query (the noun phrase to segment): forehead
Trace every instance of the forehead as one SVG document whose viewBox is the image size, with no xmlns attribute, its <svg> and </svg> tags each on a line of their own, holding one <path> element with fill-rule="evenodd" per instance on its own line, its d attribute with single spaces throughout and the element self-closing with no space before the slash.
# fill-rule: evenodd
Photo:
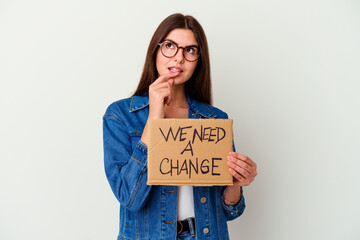
<svg viewBox="0 0 360 240">
<path fill-rule="evenodd" d="M 192 30 L 186 29 L 173 29 L 165 38 L 165 39 L 169 39 L 174 41 L 181 46 L 198 45 L 198 43 Z"/>
</svg>

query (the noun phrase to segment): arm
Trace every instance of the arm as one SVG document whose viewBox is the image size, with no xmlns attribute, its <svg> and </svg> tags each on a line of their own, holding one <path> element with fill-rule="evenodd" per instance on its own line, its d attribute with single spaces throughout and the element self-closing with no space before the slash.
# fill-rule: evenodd
<svg viewBox="0 0 360 240">
<path fill-rule="evenodd" d="M 244 155 L 239 154 L 235 152 L 235 146 L 233 141 L 233 152 L 229 153 L 227 165 L 229 166 L 229 171 L 233 178 L 234 185 L 225 187 L 223 189 L 222 198 L 221 198 L 223 206 L 227 220 L 232 220 L 240 216 L 244 212 L 245 208 L 245 200 L 243 194 L 243 186 L 249 185 L 254 179 L 257 174 L 256 168 L 257 168 L 256 164 L 251 159 Z M 225 113 L 224 119 L 228 119 L 228 115 Z"/>
<path fill-rule="evenodd" d="M 231 220 L 235 219 L 240 216 L 241 216 L 244 211 L 246 206 L 245 203 L 245 199 L 242 193 L 242 187 L 234 186 L 226 186 L 228 187 L 223 187 L 223 192 L 221 200 L 222 204 L 225 214 L 225 216 L 228 221 Z M 237 200 L 235 200 L 235 203 L 229 203 L 226 197 L 229 193 L 232 195 L 237 195 Z"/>
<path fill-rule="evenodd" d="M 142 136 L 132 150 L 131 141 L 127 128 L 122 120 L 109 108 L 103 118 L 103 127 L 105 172 L 113 192 L 121 204 L 130 210 L 139 210 L 147 201 L 151 188 L 147 183 L 147 156 L 148 132 L 147 122 Z M 174 80 L 168 80 L 176 76 L 180 73 L 171 73 L 161 76 L 150 85 L 149 90 L 149 114 L 148 119 L 159 119 L 164 118 L 165 114 L 164 107 L 164 103 L 169 104 L 171 100 L 171 86 Z"/>
<path fill-rule="evenodd" d="M 233 176 L 234 186 L 227 186 L 224 191 L 222 199 L 224 204 L 230 209 L 235 210 L 234 218 L 230 218 L 230 221 L 236 217 L 241 215 L 244 210 L 245 206 L 244 198 L 242 192 L 242 186 L 248 186 L 254 179 L 257 174 L 257 168 L 256 164 L 251 159 L 244 155 L 235 152 L 231 152 L 228 157 L 228 161 L 229 171 Z"/>
<path fill-rule="evenodd" d="M 108 111 L 103 118 L 103 132 L 104 158 L 105 172 L 112 190 L 118 200 L 122 205 L 130 210 L 138 210 L 145 204 L 150 192 L 151 186 L 146 185 L 147 177 L 147 147 L 140 140 L 132 150 L 131 141 L 127 128 L 118 116 Z"/>
<path fill-rule="evenodd" d="M 246 206 L 245 203 L 245 199 L 243 195 L 243 191 L 242 186 L 238 186 L 234 185 L 232 186 L 223 187 L 223 192 L 222 197 L 221 199 L 226 218 L 228 221 L 231 220 L 235 219 L 240 216 L 241 216 L 244 211 Z M 235 151 L 235 145 L 233 141 L 233 151 Z M 226 117 L 227 119 L 227 114 Z"/>
</svg>

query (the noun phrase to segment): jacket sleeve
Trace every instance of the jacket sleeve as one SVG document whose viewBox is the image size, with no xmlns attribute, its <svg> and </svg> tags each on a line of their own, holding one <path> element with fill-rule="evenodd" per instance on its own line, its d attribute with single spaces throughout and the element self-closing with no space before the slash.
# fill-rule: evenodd
<svg viewBox="0 0 360 240">
<path fill-rule="evenodd" d="M 244 211 L 246 206 L 245 204 L 245 200 L 243 192 L 243 188 L 241 185 L 241 197 L 237 204 L 235 205 L 226 205 L 225 201 L 224 200 L 224 192 L 226 188 L 226 185 L 222 190 L 221 200 L 222 204 L 225 214 L 227 221 L 233 220 L 240 216 L 241 216 Z M 223 119 L 228 119 L 228 116 L 225 112 L 224 115 Z M 234 141 L 233 139 L 233 151 L 236 152 Z"/>
<path fill-rule="evenodd" d="M 241 216 L 245 209 L 245 199 L 243 193 L 239 201 L 236 205 L 226 205 L 224 201 L 224 194 L 222 194 L 221 200 L 222 204 L 225 214 L 227 221 L 233 220 L 240 216 Z M 223 193 L 224 191 L 226 187 L 224 187 L 223 189 Z M 241 187 L 241 193 L 242 191 L 242 185 Z"/>
<path fill-rule="evenodd" d="M 131 144 L 131 139 L 127 128 L 122 120 L 117 115 L 107 112 L 103 118 L 103 137 L 104 157 L 105 173 L 112 190 L 121 205 L 132 211 L 139 210 L 146 202 L 152 186 L 146 184 L 147 180 L 147 146 L 139 140 L 133 150 Z"/>
</svg>

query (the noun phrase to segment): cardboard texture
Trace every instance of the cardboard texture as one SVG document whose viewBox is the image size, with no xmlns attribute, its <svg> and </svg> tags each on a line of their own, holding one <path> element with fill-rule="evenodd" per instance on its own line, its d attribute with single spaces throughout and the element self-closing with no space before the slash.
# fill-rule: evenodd
<svg viewBox="0 0 360 240">
<path fill-rule="evenodd" d="M 149 125 L 150 135 L 148 153 L 148 185 L 188 185 L 201 186 L 224 185 L 233 185 L 233 179 L 228 170 L 227 161 L 228 154 L 232 151 L 233 133 L 232 127 L 233 119 L 161 119 L 159 120 L 150 120 Z"/>
</svg>

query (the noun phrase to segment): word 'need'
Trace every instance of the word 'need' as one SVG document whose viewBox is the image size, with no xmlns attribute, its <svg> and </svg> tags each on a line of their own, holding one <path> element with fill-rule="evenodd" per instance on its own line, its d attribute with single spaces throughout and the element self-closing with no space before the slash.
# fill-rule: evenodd
<svg viewBox="0 0 360 240">
<path fill-rule="evenodd" d="M 166 142 L 167 142 L 172 139 L 174 141 L 184 141 L 188 139 L 193 144 L 195 140 L 196 139 L 197 139 L 201 142 L 205 141 L 210 142 L 215 142 L 216 145 L 219 141 L 220 141 L 225 138 L 226 134 L 226 130 L 224 128 L 218 127 L 205 127 L 201 125 L 200 129 L 195 128 L 192 126 L 178 127 L 175 134 L 175 131 L 174 131 L 171 126 L 167 131 L 163 131 L 163 129 L 159 128 L 160 131 Z"/>
</svg>

